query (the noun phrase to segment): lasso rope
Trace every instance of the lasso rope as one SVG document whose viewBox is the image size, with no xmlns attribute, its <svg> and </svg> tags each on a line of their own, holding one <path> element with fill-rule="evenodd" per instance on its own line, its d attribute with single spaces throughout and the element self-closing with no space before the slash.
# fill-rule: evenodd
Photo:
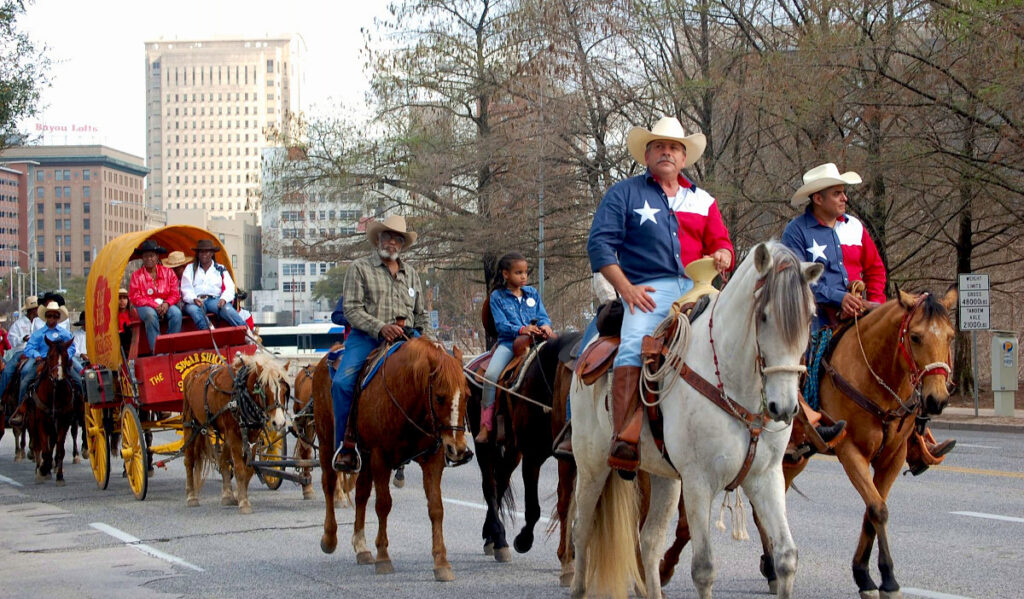
<svg viewBox="0 0 1024 599">
<path fill-rule="evenodd" d="M 642 368 L 641 385 L 642 389 L 641 400 L 646 407 L 653 407 L 659 405 L 664 397 L 681 378 L 678 373 L 684 362 L 688 347 L 691 328 L 688 317 L 682 313 L 674 313 L 660 323 L 652 335 L 658 337 L 664 335 L 674 318 L 676 326 L 671 338 L 666 345 L 666 355 L 662 365 L 652 372 L 647 364 Z M 654 401 L 648 402 L 646 398 L 649 393 L 655 397 Z M 655 383 L 652 388 L 651 382 Z"/>
</svg>

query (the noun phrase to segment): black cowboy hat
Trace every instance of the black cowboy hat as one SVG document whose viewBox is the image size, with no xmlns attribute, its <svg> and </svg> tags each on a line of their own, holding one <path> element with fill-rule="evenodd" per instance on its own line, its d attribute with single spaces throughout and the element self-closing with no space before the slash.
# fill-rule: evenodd
<svg viewBox="0 0 1024 599">
<path fill-rule="evenodd" d="M 64 298 L 61 294 L 51 291 L 47 291 L 40 297 L 38 301 L 39 305 L 45 305 L 51 301 L 55 301 L 61 306 L 65 306 L 66 302 Z"/>
<path fill-rule="evenodd" d="M 84 311 L 83 311 L 81 312 L 80 312 L 78 320 L 74 323 L 72 323 L 76 326 L 83 327 L 85 326 L 85 319 L 86 315 Z"/>
<path fill-rule="evenodd" d="M 243 289 L 236 289 L 236 291 L 235 296 L 237 300 L 243 300 L 247 299 L 248 295 L 248 292 Z"/>
<path fill-rule="evenodd" d="M 220 251 L 220 247 L 213 240 L 209 239 L 200 239 L 192 250 L 196 252 L 203 251 L 213 251 L 215 252 Z"/>
<path fill-rule="evenodd" d="M 167 255 L 168 250 L 159 245 L 157 242 L 151 239 L 147 239 L 135 249 L 132 255 L 132 259 L 138 258 L 145 252 L 154 252 L 160 255 Z"/>
</svg>

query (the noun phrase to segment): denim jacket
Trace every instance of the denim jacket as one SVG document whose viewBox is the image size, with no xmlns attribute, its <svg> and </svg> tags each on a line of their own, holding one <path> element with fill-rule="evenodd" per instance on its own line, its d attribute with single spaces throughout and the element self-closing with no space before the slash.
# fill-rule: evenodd
<svg viewBox="0 0 1024 599">
<path fill-rule="evenodd" d="M 498 343 L 510 347 L 523 326 L 529 325 L 532 320 L 537 319 L 536 326 L 551 325 L 551 321 L 541 301 L 539 294 L 536 289 L 530 286 L 522 286 L 522 297 L 516 297 L 505 287 L 494 290 L 490 296 L 490 306 L 492 315 L 498 334 Z"/>
</svg>

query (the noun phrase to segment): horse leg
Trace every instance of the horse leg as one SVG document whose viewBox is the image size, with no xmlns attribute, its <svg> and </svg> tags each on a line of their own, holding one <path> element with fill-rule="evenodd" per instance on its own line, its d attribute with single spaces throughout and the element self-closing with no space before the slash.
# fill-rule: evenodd
<svg viewBox="0 0 1024 599">
<path fill-rule="evenodd" d="M 312 450 L 311 439 L 306 439 L 302 437 L 298 437 L 297 442 L 297 453 L 300 460 L 311 460 L 313 452 Z M 312 499 L 314 492 L 311 477 L 311 467 L 305 467 L 301 469 L 301 475 L 309 481 L 301 486 L 303 500 L 308 500 Z"/>
<path fill-rule="evenodd" d="M 325 501 L 325 508 L 324 531 L 320 543 L 321 550 L 325 553 L 329 554 L 334 552 L 337 546 L 337 524 L 335 512 L 335 503 L 337 490 L 341 485 L 339 472 L 334 471 L 328 452 L 321 452 L 320 459 L 321 483 Z M 323 447 L 323 441 L 321 439 L 321 447 Z"/>
<path fill-rule="evenodd" d="M 572 582 L 574 570 L 574 558 L 571 517 L 573 497 L 573 489 L 575 482 L 575 463 L 563 460 L 558 460 L 558 479 L 556 512 L 558 517 L 559 535 L 559 542 L 557 553 L 561 566 L 560 583 L 561 587 L 568 587 Z"/>
<path fill-rule="evenodd" d="M 861 496 L 866 506 L 861 532 L 852 563 L 852 573 L 862 599 L 872 599 L 879 596 L 878 589 L 869 572 L 869 560 L 877 528 L 887 517 L 887 508 L 884 500 L 876 488 L 871 475 L 869 462 L 852 443 L 840 443 L 835 450 L 836 454 L 854 487 Z"/>
<path fill-rule="evenodd" d="M 374 563 L 374 559 L 367 546 L 365 538 L 365 520 L 366 508 L 373 484 L 371 472 L 372 466 L 372 457 L 367 457 L 363 462 L 363 466 L 357 477 L 356 486 L 356 501 L 352 543 L 353 548 L 356 554 L 357 563 L 362 565 Z"/>
<path fill-rule="evenodd" d="M 228 445 L 227 435 L 225 435 L 217 453 L 218 469 L 221 475 L 222 482 L 221 503 L 222 506 L 234 506 L 238 505 L 238 501 L 233 489 L 231 480 L 232 462 Z"/>
<path fill-rule="evenodd" d="M 649 507 L 641 532 L 640 541 L 644 571 L 646 576 L 646 596 L 650 599 L 660 599 L 662 595 L 661 588 L 659 562 L 666 535 L 672 515 L 676 510 L 680 495 L 681 485 L 678 479 L 661 477 L 651 475 L 650 480 Z"/>
<path fill-rule="evenodd" d="M 423 485 L 427 500 L 429 517 L 431 521 L 432 533 L 432 553 L 434 561 L 434 575 L 436 581 L 449 582 L 454 580 L 454 575 L 450 564 L 447 559 L 446 549 L 443 536 L 443 516 L 444 512 L 441 494 L 441 479 L 444 468 L 444 459 L 442 453 L 438 452 L 422 463 Z"/>
<path fill-rule="evenodd" d="M 70 434 L 72 442 L 72 449 L 73 463 L 78 465 L 81 461 L 77 439 L 79 427 L 77 417 L 73 416 L 70 423 Z"/>
<path fill-rule="evenodd" d="M 708 485 L 703 481 L 700 472 L 688 477 L 689 472 L 683 472 L 682 477 L 685 488 L 683 495 L 685 499 L 686 516 L 692 538 L 691 577 L 700 599 L 711 599 L 715 573 L 710 540 L 710 514 L 713 495 Z"/>
<path fill-rule="evenodd" d="M 672 544 L 666 551 L 659 565 L 659 571 L 662 587 L 667 586 L 674 574 L 674 569 L 678 564 L 682 551 L 689 542 L 691 538 L 688 521 L 686 516 L 685 505 L 682 497 L 680 497 L 678 508 L 678 517 L 674 540 Z"/>
<path fill-rule="evenodd" d="M 476 458 L 481 474 L 481 489 L 487 508 L 481 534 L 484 541 L 484 554 L 494 556 L 495 544 L 504 541 L 504 533 L 500 519 L 500 507 L 498 503 L 497 486 L 495 480 L 497 476 L 497 460 L 490 444 L 480 444 L 477 448 Z"/>
<path fill-rule="evenodd" d="M 64 478 L 63 467 L 63 462 L 66 455 L 66 449 L 65 447 L 67 434 L 69 429 L 69 424 L 66 420 L 58 423 L 57 440 L 55 446 L 55 455 L 56 485 L 63 486 L 67 483 Z"/>
<path fill-rule="evenodd" d="M 878 521 L 874 526 L 877 537 L 879 550 L 878 565 L 881 577 L 880 594 L 881 599 L 901 599 L 902 595 L 899 585 L 894 576 L 894 564 L 889 546 L 887 525 L 888 511 L 885 501 L 892 486 L 905 460 L 905 454 L 906 444 L 904 449 L 900 451 L 885 464 L 876 464 L 873 482 L 882 499 L 884 508 L 880 514 Z"/>
<path fill-rule="evenodd" d="M 778 586 L 774 562 L 772 540 L 766 532 L 759 515 L 756 509 L 752 508 L 752 511 L 754 524 L 757 529 L 762 546 L 762 554 L 760 559 L 759 570 L 769 584 L 769 592 L 776 595 Z"/>
<path fill-rule="evenodd" d="M 529 454 L 525 454 L 522 463 L 522 477 L 524 485 L 525 507 L 525 521 L 524 525 L 514 541 L 514 546 L 517 552 L 522 553 L 528 552 L 532 547 L 534 540 L 534 529 L 541 515 L 538 493 L 538 484 L 543 458 Z"/>
<path fill-rule="evenodd" d="M 199 444 L 207 441 L 197 434 L 184 448 L 184 466 L 186 473 L 186 505 L 189 507 L 197 507 L 200 505 L 198 497 L 199 481 L 201 474 L 201 466 L 199 462 L 200 451 L 199 450 Z"/>
<path fill-rule="evenodd" d="M 376 494 L 375 503 L 375 510 L 378 521 L 378 531 L 375 543 L 377 552 L 374 571 L 378 574 L 390 574 L 394 572 L 394 568 L 388 552 L 387 520 L 393 505 L 393 501 L 389 487 L 391 471 L 386 465 L 381 457 L 375 456 L 371 460 L 375 463 L 371 470 L 374 490 Z"/>
<path fill-rule="evenodd" d="M 240 513 L 250 515 L 253 511 L 248 496 L 248 488 L 253 470 L 246 462 L 243 451 L 247 441 L 243 435 L 231 431 L 226 436 L 226 444 L 230 449 L 234 470 L 236 490 L 235 495 L 237 499 Z"/>
<path fill-rule="evenodd" d="M 776 580 L 775 591 L 781 599 L 792 598 L 798 557 L 798 553 L 791 533 L 786 514 L 785 495 L 785 482 L 780 470 L 776 468 L 762 474 L 744 485 L 743 489 L 747 494 L 755 514 L 755 522 L 760 533 L 765 556 L 770 553 Z M 764 556 L 762 556 L 762 574 L 764 569 Z"/>
</svg>

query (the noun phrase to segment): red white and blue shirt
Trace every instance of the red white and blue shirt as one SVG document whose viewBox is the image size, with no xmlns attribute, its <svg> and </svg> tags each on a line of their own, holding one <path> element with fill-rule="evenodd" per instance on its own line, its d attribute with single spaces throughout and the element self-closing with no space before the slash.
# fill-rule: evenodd
<svg viewBox="0 0 1024 599">
<path fill-rule="evenodd" d="M 618 264 L 632 285 L 660 278 L 685 276 L 683 269 L 686 264 L 721 249 L 734 250 L 715 198 L 680 175 L 680 190 L 674 198 L 668 198 L 655 176 L 648 171 L 618 183 L 611 187 L 602 200 L 594 216 L 587 247 L 593 272 L 597 272 L 604 266 Z"/>
<path fill-rule="evenodd" d="M 867 300 L 875 302 L 885 302 L 886 273 L 884 264 L 866 228 L 860 220 L 850 215 L 841 215 L 833 228 L 822 224 L 808 208 L 803 214 L 790 221 L 783 234 L 782 242 L 799 256 L 803 261 L 820 262 L 826 267 L 823 275 L 812 288 L 817 303 L 839 307 L 851 281 L 860 279 L 865 283 Z"/>
</svg>

